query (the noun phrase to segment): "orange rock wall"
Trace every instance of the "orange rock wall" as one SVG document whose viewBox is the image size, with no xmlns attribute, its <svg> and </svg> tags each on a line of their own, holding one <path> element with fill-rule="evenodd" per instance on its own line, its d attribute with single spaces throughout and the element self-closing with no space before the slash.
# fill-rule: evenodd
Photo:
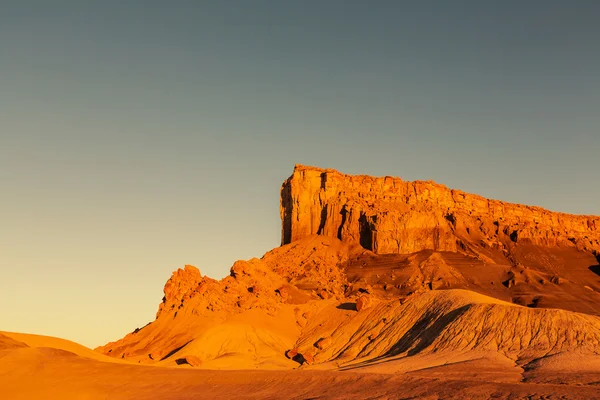
<svg viewBox="0 0 600 400">
<path fill-rule="evenodd" d="M 408 182 L 396 177 L 372 177 L 363 175 L 351 176 L 333 170 L 297 165 L 292 176 L 285 181 L 281 189 L 282 244 L 286 244 L 312 234 L 317 234 L 336 237 L 345 242 L 357 243 L 377 253 L 410 253 L 426 249 L 442 251 L 456 251 L 464 249 L 465 244 L 477 242 L 483 246 L 498 249 L 507 248 L 507 243 L 525 242 L 545 246 L 575 246 L 582 251 L 598 251 L 600 247 L 600 217 L 572 215 L 548 211 L 542 208 L 508 203 L 450 189 L 445 186 L 429 181 Z"/>
</svg>

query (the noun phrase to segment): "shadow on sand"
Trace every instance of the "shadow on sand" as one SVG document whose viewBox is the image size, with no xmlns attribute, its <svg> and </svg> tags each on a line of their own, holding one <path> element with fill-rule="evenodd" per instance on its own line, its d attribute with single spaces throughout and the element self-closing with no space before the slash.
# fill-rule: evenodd
<svg viewBox="0 0 600 400">
<path fill-rule="evenodd" d="M 346 302 L 348 303 L 343 303 L 339 305 L 336 307 L 337 309 L 353 311 L 357 311 L 356 307 L 356 303 Z"/>
<path fill-rule="evenodd" d="M 599 275 L 600 277 L 600 253 L 594 253 L 594 257 L 595 256 L 598 263 L 598 265 L 593 265 L 589 267 L 589 270 L 597 275 Z"/>
<path fill-rule="evenodd" d="M 166 355 L 159 360 L 162 361 L 168 358 L 179 351 L 180 350 L 192 341 L 190 340 L 181 346 L 176 348 L 171 351 Z M 178 361 L 177 359 L 176 361 Z M 178 364 L 179 366 L 179 363 Z"/>
</svg>

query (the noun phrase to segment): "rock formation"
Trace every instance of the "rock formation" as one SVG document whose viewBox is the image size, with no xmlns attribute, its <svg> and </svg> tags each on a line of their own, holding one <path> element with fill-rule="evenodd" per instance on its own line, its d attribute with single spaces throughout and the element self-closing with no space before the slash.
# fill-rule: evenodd
<svg viewBox="0 0 600 400">
<path fill-rule="evenodd" d="M 498 249 L 509 253 L 511 245 L 518 242 L 527 242 L 535 245 L 575 247 L 583 251 L 600 251 L 600 217 L 570 215 L 546 210 L 542 208 L 508 203 L 450 189 L 445 186 L 429 181 L 408 182 L 394 177 L 378 177 L 346 175 L 334 170 L 296 165 L 293 174 L 284 182 L 281 191 L 282 245 L 312 234 L 334 237 L 349 243 L 356 243 L 376 253 L 412 253 L 427 249 L 438 251 L 460 251 L 481 252 L 478 248 Z"/>
<path fill-rule="evenodd" d="M 432 182 L 405 182 L 397 178 L 344 175 L 336 171 L 297 166 L 292 176 L 283 184 L 281 192 L 282 246 L 269 251 L 261 258 L 235 262 L 228 276 L 219 281 L 201 275 L 197 268 L 189 265 L 175 271 L 164 287 L 164 296 L 154 322 L 96 350 L 111 357 L 142 363 L 209 369 L 287 369 L 320 364 L 334 368 L 359 362 L 363 365 L 393 358 L 430 357 L 446 362 L 452 354 L 482 352 L 508 357 L 512 365 L 579 350 L 600 355 L 600 245 L 600 218 L 557 213 L 534 207 L 506 203 L 460 192 Z"/>
</svg>

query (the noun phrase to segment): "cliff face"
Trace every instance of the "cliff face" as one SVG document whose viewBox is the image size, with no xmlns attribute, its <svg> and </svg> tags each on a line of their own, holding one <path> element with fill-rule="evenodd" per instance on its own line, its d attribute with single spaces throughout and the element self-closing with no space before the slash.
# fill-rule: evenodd
<svg viewBox="0 0 600 400">
<path fill-rule="evenodd" d="M 335 237 L 345 242 L 356 243 L 376 253 L 411 253 L 424 250 L 475 252 L 484 255 L 487 250 L 510 257 L 511 249 L 517 242 L 550 247 L 563 246 L 596 253 L 600 248 L 600 217 L 571 215 L 549 211 L 541 208 L 508 203 L 454 190 L 430 181 L 407 182 L 395 177 L 378 177 L 346 175 L 334 170 L 297 165 L 292 176 L 285 181 L 281 189 L 282 244 L 286 244 L 311 234 L 316 234 Z"/>
</svg>

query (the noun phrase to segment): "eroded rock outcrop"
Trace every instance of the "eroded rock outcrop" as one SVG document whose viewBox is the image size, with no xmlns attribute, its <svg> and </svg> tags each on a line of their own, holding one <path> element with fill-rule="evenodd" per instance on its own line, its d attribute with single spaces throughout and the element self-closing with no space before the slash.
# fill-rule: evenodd
<svg viewBox="0 0 600 400">
<path fill-rule="evenodd" d="M 180 306 L 185 300 L 189 300 L 193 295 L 195 290 L 202 279 L 199 269 L 191 265 L 185 265 L 183 269 L 179 269 L 174 272 L 171 277 L 166 283 L 163 290 L 164 292 L 163 302 L 159 306 L 157 317 L 162 312 L 168 309 L 173 309 Z"/>
<path fill-rule="evenodd" d="M 244 319 L 249 314 L 250 325 L 255 320 L 269 320 L 277 318 L 283 320 L 282 329 L 303 329 L 310 317 L 312 312 L 296 307 L 325 298 L 343 296 L 348 283 L 342 266 L 344 262 L 366 252 L 361 247 L 341 242 L 333 238 L 314 235 L 287 246 L 276 248 L 266 253 L 261 259 L 255 258 L 245 261 L 236 261 L 230 269 L 230 275 L 218 281 L 200 274 L 198 268 L 188 265 L 173 272 L 164 287 L 164 296 L 157 313 L 156 320 L 143 327 L 135 330 L 119 340 L 100 347 L 96 350 L 112 357 L 135 360 L 146 363 L 153 363 L 168 359 L 179 360 L 194 354 L 185 353 L 181 358 L 178 352 L 188 348 L 194 340 L 203 334 L 213 337 L 207 331 L 230 320 Z M 260 344 L 269 343 L 272 333 L 260 331 L 248 340 L 250 348 L 259 348 Z M 224 353 L 233 349 L 238 350 L 238 336 L 227 338 L 228 333 L 219 332 L 225 341 L 231 344 L 230 348 L 221 346 Z M 217 357 L 203 353 L 203 363 Z M 234 327 L 233 331 L 238 332 L 240 328 Z M 272 344 L 276 349 L 281 344 Z M 288 321 L 282 314 L 289 315 Z"/>
<path fill-rule="evenodd" d="M 510 247 L 519 241 L 545 246 L 570 246 L 585 251 L 600 251 L 600 217 L 571 215 L 549 211 L 539 207 L 527 206 L 491 200 L 428 181 L 407 182 L 395 177 L 372 177 L 363 175 L 351 176 L 333 170 L 296 165 L 293 175 L 285 181 L 281 189 L 282 245 L 312 234 L 335 237 L 345 242 L 356 243 L 377 253 L 411 253 L 427 249 L 439 251 L 477 251 L 472 244 L 476 243 L 480 247 L 510 252 Z"/>
<path fill-rule="evenodd" d="M 506 203 L 456 191 L 431 182 L 405 182 L 397 178 L 344 175 L 336 171 L 296 166 L 294 173 L 283 185 L 281 193 L 282 245 L 257 258 L 233 263 L 229 276 L 218 281 L 202 275 L 198 269 L 189 265 L 175 271 L 164 287 L 164 296 L 154 322 L 96 350 L 112 357 L 138 362 L 165 365 L 189 365 L 199 368 L 292 368 L 330 362 L 351 361 L 365 356 L 380 358 L 407 352 L 497 350 L 516 358 L 536 357 L 581 348 L 600 353 L 600 341 L 597 332 L 600 310 L 600 218 L 556 213 L 539 208 Z M 502 333 L 514 328 L 510 336 Z M 572 312 L 590 314 L 582 317 Z"/>
</svg>

